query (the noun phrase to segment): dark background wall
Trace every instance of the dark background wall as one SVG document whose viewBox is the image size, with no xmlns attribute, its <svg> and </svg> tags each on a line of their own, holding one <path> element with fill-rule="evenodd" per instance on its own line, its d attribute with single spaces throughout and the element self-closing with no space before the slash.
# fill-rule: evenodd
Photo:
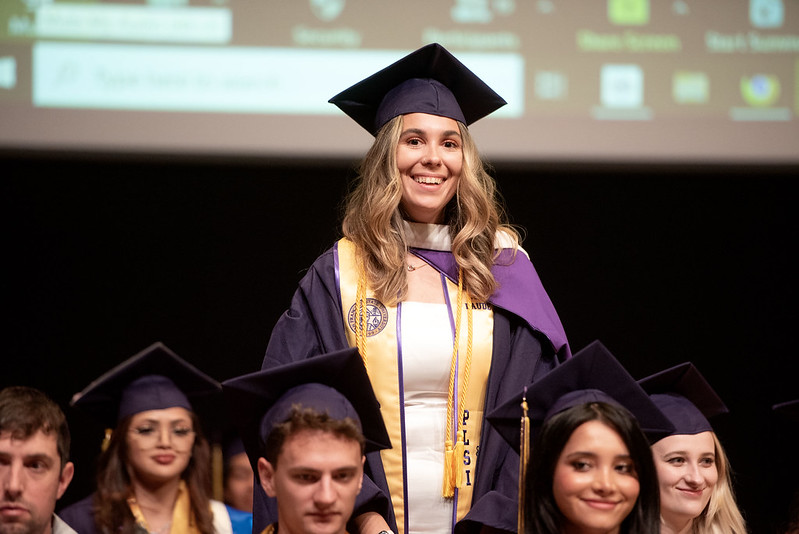
<svg viewBox="0 0 799 534">
<path fill-rule="evenodd" d="M 273 324 L 284 310 L 304 269 L 338 237 L 339 202 L 353 173 L 353 162 L 293 162 L 0 153 L 0 211 L 2 218 L 2 386 L 23 383 L 44 389 L 66 408 L 71 395 L 106 370 L 158 339 L 219 381 L 258 369 Z M 754 532 L 774 532 L 799 481 L 795 457 L 799 425 L 770 412 L 773 403 L 799 398 L 795 342 L 797 284 L 795 182 L 799 169 L 786 167 L 698 165 L 620 166 L 555 163 L 535 165 L 500 165 L 494 170 L 513 222 L 527 228 L 525 244 L 560 315 L 574 351 L 599 338 L 637 378 L 687 360 L 694 361 L 732 410 L 714 422 L 735 469 L 737 494 Z M 61 503 L 70 503 L 90 492 L 93 461 L 101 430 L 67 408 L 72 428 L 77 477 Z"/>
</svg>

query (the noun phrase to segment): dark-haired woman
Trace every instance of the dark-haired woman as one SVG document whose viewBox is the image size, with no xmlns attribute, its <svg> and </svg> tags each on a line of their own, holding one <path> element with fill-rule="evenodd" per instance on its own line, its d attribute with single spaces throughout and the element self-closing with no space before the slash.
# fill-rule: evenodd
<svg viewBox="0 0 799 534">
<path fill-rule="evenodd" d="M 648 442 L 635 419 L 626 409 L 606 403 L 592 402 L 577 405 L 555 415 L 544 424 L 533 443 L 528 475 L 525 520 L 528 534 L 650 534 L 659 532 L 659 507 L 657 479 Z"/>
</svg>

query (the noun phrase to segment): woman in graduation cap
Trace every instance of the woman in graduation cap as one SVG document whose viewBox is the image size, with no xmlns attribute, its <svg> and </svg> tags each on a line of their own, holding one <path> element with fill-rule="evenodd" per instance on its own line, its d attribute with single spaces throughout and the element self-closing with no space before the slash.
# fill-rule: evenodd
<svg viewBox="0 0 799 534">
<path fill-rule="evenodd" d="M 725 405 L 698 370 L 690 363 L 686 362 L 638 381 L 676 429 L 667 436 L 653 439 L 652 450 L 660 486 L 662 534 L 743 534 L 747 532 L 744 520 L 734 498 L 729 461 L 719 440 L 707 418 L 728 411 Z"/>
<path fill-rule="evenodd" d="M 520 471 L 525 475 L 520 487 L 518 532 L 528 534 L 650 534 L 659 532 L 658 484 L 648 441 L 642 428 L 662 436 L 671 430 L 672 426 L 643 390 L 603 345 L 595 341 L 537 383 L 532 384 L 487 417 L 511 444 L 520 450 Z"/>
<path fill-rule="evenodd" d="M 266 368 L 342 348 L 358 346 L 379 399 L 394 448 L 368 457 L 367 474 L 390 496 L 393 506 L 391 516 L 360 525 L 365 533 L 377 534 L 381 527 L 400 532 L 452 532 L 456 525 L 477 529 L 484 526 L 513 532 L 515 525 L 503 523 L 496 511 L 516 502 L 516 474 L 507 444 L 482 424 L 482 414 L 504 399 L 504 391 L 517 389 L 547 373 L 570 354 L 561 323 L 526 253 L 519 246 L 519 234 L 506 222 L 493 179 L 486 172 L 467 126 L 505 104 L 504 100 L 439 44 L 425 46 L 330 99 L 375 137 L 346 202 L 342 228 L 344 238 L 318 258 L 300 284 L 291 305 L 273 330 L 262 367 Z M 257 493 L 254 507 L 256 528 L 266 524 L 260 517 Z"/>
<path fill-rule="evenodd" d="M 170 534 L 224 534 L 235 532 L 224 504 L 211 499 L 210 450 L 189 397 L 193 399 L 221 392 L 221 385 L 183 360 L 161 343 L 155 343 L 97 379 L 73 399 L 73 405 L 115 428 L 98 460 L 95 494 L 62 510 L 61 517 L 80 534 L 140 534 L 147 533 Z M 246 530 L 236 530 L 237 534 L 250 533 L 248 521 Z"/>
</svg>

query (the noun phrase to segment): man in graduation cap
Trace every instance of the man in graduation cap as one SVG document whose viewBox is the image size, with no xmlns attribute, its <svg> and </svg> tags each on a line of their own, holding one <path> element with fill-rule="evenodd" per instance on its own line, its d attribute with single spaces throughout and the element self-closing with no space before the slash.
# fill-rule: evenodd
<svg viewBox="0 0 799 534">
<path fill-rule="evenodd" d="M 75 467 L 69 461 L 70 435 L 65 416 L 59 406 L 39 390 L 21 386 L 13 386 L 0 390 L 0 534 L 76 534 L 73 530 L 54 513 L 56 502 L 65 492 L 73 477 Z"/>
<path fill-rule="evenodd" d="M 517 472 L 512 466 L 514 454 L 493 429 L 483 424 L 483 415 L 513 391 L 541 377 L 570 355 L 561 322 L 526 252 L 519 246 L 520 234 L 508 224 L 496 192 L 496 184 L 483 165 L 468 126 L 504 105 L 505 100 L 438 43 L 421 47 L 329 100 L 376 138 L 359 169 L 359 174 L 347 199 L 342 226 L 343 238 L 316 260 L 302 280 L 289 309 L 273 328 L 262 369 L 357 345 L 368 370 L 393 447 L 367 459 L 369 477 L 392 501 L 387 524 L 397 533 L 479 531 L 483 526 L 513 532 L 516 525 L 504 522 L 498 510 L 515 505 Z M 259 503 L 254 503 L 255 525 L 259 527 Z"/>
<path fill-rule="evenodd" d="M 270 498 L 266 503 L 277 518 L 263 530 L 268 534 L 343 534 L 363 486 L 365 454 L 391 446 L 369 380 L 357 349 L 346 349 L 306 360 L 224 381 L 223 390 L 231 417 L 238 428 L 258 481 L 257 492 L 262 492 Z M 372 500 L 381 503 L 384 514 L 389 501 L 384 497 Z M 377 496 L 375 487 L 366 490 Z"/>
</svg>

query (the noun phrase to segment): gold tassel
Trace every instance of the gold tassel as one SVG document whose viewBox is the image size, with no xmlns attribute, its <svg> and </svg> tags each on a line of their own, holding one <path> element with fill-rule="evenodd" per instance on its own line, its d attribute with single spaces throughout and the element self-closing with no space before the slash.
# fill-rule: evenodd
<svg viewBox="0 0 799 534">
<path fill-rule="evenodd" d="M 455 329 L 447 403 L 447 436 L 452 432 L 456 433 L 451 439 L 447 439 L 445 445 L 443 497 L 448 498 L 454 496 L 454 490 L 463 486 L 464 482 L 464 471 L 462 464 L 464 453 L 464 443 L 460 438 L 460 422 L 464 409 L 469 380 L 472 356 L 473 328 L 473 318 L 470 300 L 464 291 L 462 274 L 459 270 L 458 289 L 456 304 Z M 454 402 L 456 385 L 455 381 L 459 350 L 459 342 L 461 331 L 461 315 L 464 304 L 464 298 L 467 298 L 467 350 L 457 407 Z M 454 451 L 452 445 L 452 438 L 456 441 Z"/>
<path fill-rule="evenodd" d="M 367 284 L 365 267 L 363 259 L 359 253 L 358 258 L 358 267 L 359 273 L 356 291 L 357 318 L 356 337 L 356 346 L 360 354 L 365 367 L 368 372 L 368 362 L 366 348 L 366 322 L 367 312 L 366 289 Z"/>
<path fill-rule="evenodd" d="M 463 487 L 464 470 L 462 467 L 462 460 L 464 457 L 464 442 L 459 439 L 456 443 L 455 454 L 453 460 L 453 464 L 452 469 L 454 470 L 455 486 L 457 488 Z"/>
<path fill-rule="evenodd" d="M 521 403 L 522 415 L 520 423 L 520 461 L 519 466 L 518 489 L 517 533 L 523 534 L 525 522 L 524 517 L 524 504 L 526 500 L 525 482 L 527 467 L 529 460 L 529 453 L 530 445 L 529 441 L 530 425 L 528 414 L 528 407 L 526 399 L 526 393 L 527 389 L 525 386 Z"/>
<path fill-rule="evenodd" d="M 103 440 L 101 444 L 101 452 L 105 452 L 108 448 L 109 447 L 111 438 L 113 433 L 113 429 L 110 428 L 106 428 Z"/>
<path fill-rule="evenodd" d="M 454 453 L 452 445 L 452 441 L 448 439 L 445 444 L 444 472 L 442 493 L 443 497 L 450 498 L 454 496 L 453 473 L 452 474 L 453 467 L 453 463 L 455 460 Z"/>
</svg>

